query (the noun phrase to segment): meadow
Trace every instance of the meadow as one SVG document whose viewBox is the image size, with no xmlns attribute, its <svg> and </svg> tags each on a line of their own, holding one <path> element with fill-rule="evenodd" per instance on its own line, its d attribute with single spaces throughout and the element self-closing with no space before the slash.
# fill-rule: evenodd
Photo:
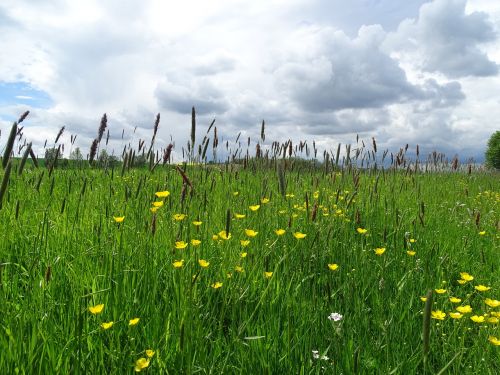
<svg viewBox="0 0 500 375">
<path fill-rule="evenodd" d="M 77 167 L 44 166 L 9 157 L 0 175 L 5 183 L 0 212 L 0 369 L 3 374 L 122 374 L 126 373 L 273 374 L 500 374 L 500 252 L 499 231 L 500 181 L 498 173 L 457 167 L 456 162 L 437 168 L 435 163 L 406 161 L 404 149 L 388 163 L 376 165 L 377 145 L 349 147 L 318 162 L 299 159 L 300 145 L 268 143 L 270 152 L 264 153 L 264 135 L 255 152 L 246 157 L 214 163 L 206 162 L 206 137 L 188 164 L 161 163 L 150 149 L 150 167 L 134 168 L 131 150 L 124 150 L 125 164 L 101 169 L 85 161 Z"/>
</svg>

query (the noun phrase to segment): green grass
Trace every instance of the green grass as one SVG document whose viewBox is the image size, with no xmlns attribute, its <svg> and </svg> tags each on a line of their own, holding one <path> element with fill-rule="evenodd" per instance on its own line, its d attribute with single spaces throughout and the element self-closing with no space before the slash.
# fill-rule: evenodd
<svg viewBox="0 0 500 375">
<path fill-rule="evenodd" d="M 470 316 L 496 311 L 483 303 L 484 298 L 500 299 L 499 215 L 500 191 L 498 175 L 483 173 L 412 173 L 390 170 L 376 170 L 332 172 L 304 167 L 285 171 L 288 198 L 281 196 L 276 171 L 251 163 L 244 169 L 232 170 L 223 166 L 188 167 L 186 173 L 193 184 L 182 202 L 182 176 L 172 167 L 158 167 L 153 171 L 132 170 L 121 177 L 120 170 L 56 170 L 50 176 L 29 166 L 20 177 L 13 172 L 0 214 L 0 367 L 3 373 L 130 373 L 147 348 L 156 351 L 145 373 L 229 373 L 262 374 L 379 373 L 384 374 L 463 373 L 500 374 L 500 348 L 487 341 L 489 336 L 500 338 L 500 324 L 472 322 Z M 429 357 L 424 368 L 422 350 L 422 327 L 424 303 L 419 298 L 441 286 L 448 292 L 434 295 L 432 310 L 453 311 L 455 307 L 447 298 L 459 297 L 474 310 L 460 319 L 431 320 Z M 226 228 L 227 209 L 231 215 L 229 240 L 211 238 Z M 240 243 L 247 228 L 259 232 L 244 249 Z M 201 246 L 175 249 L 175 241 L 201 240 Z M 165 201 L 156 213 L 154 236 L 150 209 L 154 200 Z M 475 280 L 460 286 L 460 272 L 469 272 Z M 104 303 L 103 312 L 94 316 L 87 308 Z M 327 319 L 333 311 L 344 315 L 339 323 Z M 155 199 L 155 191 L 169 190 L 168 198 Z M 478 293 L 473 286 L 483 284 L 492 289 Z M 188 215 L 182 222 L 172 219 L 177 212 Z M 99 324 L 113 320 L 112 328 L 104 331 Z M 299 241 L 291 234 L 298 231 L 308 235 Z M 376 256 L 373 249 L 385 246 L 385 254 Z M 208 268 L 199 267 L 199 258 L 211 262 Z M 139 316 L 139 324 L 129 327 L 128 320 Z M 313 349 L 329 359 L 313 359 Z M 172 262 L 183 259 L 183 267 L 175 269 Z M 125 216 L 123 223 L 116 223 L 112 216 Z M 279 227 L 287 230 L 282 237 L 274 233 Z M 340 265 L 334 272 L 328 268 L 329 262 Z M 249 210 L 250 205 L 261 204 L 258 212 Z M 191 221 L 198 219 L 204 223 L 197 228 Z M 359 227 L 369 230 L 364 235 L 356 232 Z M 210 287 L 216 282 L 223 282 L 220 289 Z M 235 213 L 247 215 L 235 220 Z M 269 279 L 263 272 L 274 272 Z M 406 254 L 412 248 L 416 256 Z M 260 203 L 265 196 L 270 203 Z"/>
</svg>

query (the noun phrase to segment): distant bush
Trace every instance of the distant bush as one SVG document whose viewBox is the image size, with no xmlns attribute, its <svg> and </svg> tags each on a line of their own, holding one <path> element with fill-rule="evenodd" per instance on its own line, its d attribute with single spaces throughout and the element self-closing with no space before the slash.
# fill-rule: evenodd
<svg viewBox="0 0 500 375">
<path fill-rule="evenodd" d="M 487 149 L 485 155 L 485 162 L 486 166 L 490 168 L 494 168 L 500 171 L 500 131 L 495 131 L 490 138 L 487 145 Z"/>
</svg>

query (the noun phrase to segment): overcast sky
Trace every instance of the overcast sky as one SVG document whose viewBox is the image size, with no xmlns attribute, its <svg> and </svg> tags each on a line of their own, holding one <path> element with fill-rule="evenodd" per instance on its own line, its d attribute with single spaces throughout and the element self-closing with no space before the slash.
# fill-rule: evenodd
<svg viewBox="0 0 500 375">
<path fill-rule="evenodd" d="M 71 134 L 78 134 L 77 143 L 86 153 L 97 131 L 102 114 L 107 112 L 111 137 L 110 150 L 119 155 L 124 143 L 151 136 L 156 113 L 162 113 L 157 141 L 161 147 L 175 139 L 177 155 L 189 136 L 191 106 L 197 107 L 199 132 L 204 131 L 214 117 L 219 132 L 224 138 L 234 140 L 239 131 L 257 140 L 262 119 L 266 121 L 266 140 L 314 140 L 321 148 L 336 149 L 338 143 L 355 143 L 357 134 L 366 141 L 375 136 L 379 147 L 397 151 L 408 143 L 412 149 L 418 144 L 424 152 L 436 151 L 482 161 L 486 143 L 491 133 L 500 129 L 500 1 L 484 0 L 349 0 L 228 0 L 168 2 L 161 0 L 64 1 L 1 0 L 0 5 L 0 146 L 2 150 L 10 124 L 27 108 L 32 113 L 26 121 L 24 134 L 41 154 L 45 138 L 53 142 L 61 126 L 67 126 L 63 139 L 67 144 Z M 121 139 L 123 129 L 127 139 Z"/>
</svg>

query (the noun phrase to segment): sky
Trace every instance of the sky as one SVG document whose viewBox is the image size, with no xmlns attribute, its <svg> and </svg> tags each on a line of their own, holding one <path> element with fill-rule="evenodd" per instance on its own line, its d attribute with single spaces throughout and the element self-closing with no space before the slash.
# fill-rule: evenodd
<svg viewBox="0 0 500 375">
<path fill-rule="evenodd" d="M 369 142 L 374 136 L 379 148 L 396 152 L 408 143 L 411 151 L 418 145 L 422 154 L 436 151 L 482 162 L 487 140 L 500 126 L 500 2 L 487 0 L 350 0 L 225 0 L 172 2 L 159 0 L 68 1 L 1 0 L 0 5 L 0 151 L 12 123 L 26 110 L 32 112 L 23 125 L 25 138 L 33 143 L 35 151 L 42 155 L 45 139 L 50 145 L 63 125 L 66 129 L 61 140 L 68 144 L 71 135 L 78 135 L 76 143 L 85 154 L 97 133 L 101 116 L 107 114 L 110 134 L 109 153 L 121 154 L 124 144 L 136 145 L 139 139 L 151 139 L 156 113 L 162 114 L 156 144 L 163 148 L 174 139 L 176 159 L 189 138 L 192 105 L 196 108 L 199 140 L 214 117 L 220 139 L 234 141 L 237 135 L 258 141 L 262 119 L 266 121 L 266 142 L 293 140 L 315 140 L 319 150 L 336 150 L 338 144 L 356 143 L 356 137 Z"/>
</svg>

